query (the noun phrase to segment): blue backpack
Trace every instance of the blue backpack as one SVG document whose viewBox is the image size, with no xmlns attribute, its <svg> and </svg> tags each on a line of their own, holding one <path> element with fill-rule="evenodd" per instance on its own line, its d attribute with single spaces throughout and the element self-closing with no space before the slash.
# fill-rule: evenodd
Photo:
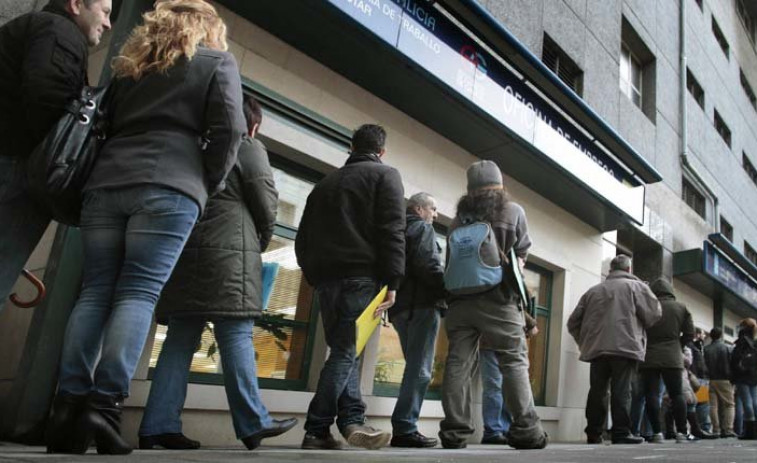
<svg viewBox="0 0 757 463">
<path fill-rule="evenodd" d="M 502 256 L 490 223 L 480 221 L 464 220 L 463 225 L 453 230 L 448 237 L 448 251 L 449 258 L 444 277 L 445 286 L 448 292 L 454 295 L 467 295 L 485 292 L 501 284 L 503 277 Z"/>
</svg>

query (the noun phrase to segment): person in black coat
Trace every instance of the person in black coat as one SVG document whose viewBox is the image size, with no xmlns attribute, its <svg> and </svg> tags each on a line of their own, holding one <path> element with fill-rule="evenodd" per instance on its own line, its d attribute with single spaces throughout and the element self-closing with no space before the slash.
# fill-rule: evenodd
<svg viewBox="0 0 757 463">
<path fill-rule="evenodd" d="M 391 434 L 365 424 L 365 404 L 360 396 L 359 365 L 356 348 L 355 321 L 385 284 L 388 288 L 384 302 L 379 304 L 375 317 L 394 305 L 397 289 L 405 271 L 405 225 L 404 190 L 399 172 L 384 163 L 386 131 L 378 125 L 366 124 L 356 130 L 352 136 L 351 153 L 344 166 L 328 175 L 315 186 L 308 198 L 295 241 L 296 258 L 307 281 L 316 288 L 326 341 L 331 350 L 321 372 L 316 392 L 309 406 L 302 449 L 335 449 L 342 445 L 329 432 L 336 416 L 338 429 L 351 445 L 374 449 L 386 446 L 391 438 Z"/>
<path fill-rule="evenodd" d="M 225 24 L 210 3 L 199 0 L 173 0 L 159 2 L 154 10 L 143 14 L 144 23 L 134 30 L 113 62 L 114 75 L 109 106 L 109 131 L 84 190 L 81 224 L 84 258 L 81 294 L 69 318 L 62 351 L 58 385 L 48 449 L 53 452 L 85 452 L 93 437 L 101 454 L 126 454 L 133 449 L 119 436 L 122 401 L 129 393 L 129 386 L 151 326 L 154 307 L 192 229 L 205 206 L 208 194 L 223 189 L 224 179 L 235 164 L 245 130 L 240 77 L 236 62 L 227 49 Z"/>
<path fill-rule="evenodd" d="M 433 223 L 437 215 L 436 200 L 428 193 L 420 192 L 410 197 L 407 204 L 406 255 L 406 265 L 405 276 L 398 291 L 395 305 L 389 309 L 389 318 L 398 334 L 405 361 L 405 367 L 398 397 L 391 419 L 393 430 L 392 447 L 434 447 L 438 443 L 437 439 L 424 436 L 418 431 L 417 422 L 425 394 L 432 378 L 435 346 L 440 320 L 440 312 L 445 307 L 444 270 L 442 262 L 441 248 L 436 239 Z"/>
<path fill-rule="evenodd" d="M 0 28 L 0 141 L 0 225 L 0 296 L 0 311 L 22 269 L 50 222 L 51 216 L 42 204 L 37 203 L 26 190 L 26 160 L 54 124 L 62 115 L 67 104 L 78 97 L 82 88 L 87 82 L 88 45 L 97 45 L 103 32 L 110 28 L 111 0 L 53 0 L 40 12 L 28 13 L 10 21 Z"/>
<path fill-rule="evenodd" d="M 742 402 L 744 412 L 744 434 L 739 438 L 747 440 L 757 440 L 757 322 L 752 317 L 741 321 L 739 327 L 738 337 L 731 355 L 731 363 L 732 381 L 736 388 L 736 393 Z"/>
<path fill-rule="evenodd" d="M 261 400 L 258 387 L 254 347 L 252 341 L 253 321 L 262 313 L 261 254 L 270 242 L 276 217 L 278 195 L 264 145 L 254 138 L 262 118 L 260 107 L 252 97 L 247 97 L 244 106 L 249 134 L 240 147 L 237 163 L 227 179 L 227 188 L 209 200 L 205 213 L 194 229 L 174 271 L 162 294 L 156 312 L 158 322 L 169 326 L 155 371 L 139 433 L 140 448 L 199 449 L 200 443 L 183 436 L 180 416 L 186 397 L 188 376 L 194 353 L 200 342 L 207 321 L 213 322 L 213 332 L 220 351 L 225 385 L 236 435 L 250 449 L 258 448 L 262 438 L 273 437 L 289 430 L 297 423 L 297 419 L 273 420 Z"/>
</svg>

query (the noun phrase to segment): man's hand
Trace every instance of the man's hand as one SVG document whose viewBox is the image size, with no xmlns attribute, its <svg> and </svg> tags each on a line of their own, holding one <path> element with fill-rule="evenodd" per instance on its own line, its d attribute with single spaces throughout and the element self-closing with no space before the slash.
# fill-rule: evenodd
<svg viewBox="0 0 757 463">
<path fill-rule="evenodd" d="M 396 297 L 396 290 L 387 291 L 384 301 L 378 306 L 374 313 L 374 318 L 380 317 L 383 312 L 387 310 L 394 305 Z"/>
<path fill-rule="evenodd" d="M 530 329 L 531 330 L 526 330 L 526 338 L 531 338 L 537 335 L 539 332 L 538 326 L 535 326 Z"/>
</svg>

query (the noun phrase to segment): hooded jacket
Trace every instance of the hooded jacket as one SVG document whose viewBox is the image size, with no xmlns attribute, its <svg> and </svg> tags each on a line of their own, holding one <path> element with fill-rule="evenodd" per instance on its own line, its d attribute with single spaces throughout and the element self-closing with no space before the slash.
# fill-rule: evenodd
<svg viewBox="0 0 757 463">
<path fill-rule="evenodd" d="M 691 315 L 685 305 L 677 301 L 671 284 L 666 279 L 657 279 L 650 286 L 651 290 L 657 297 L 660 302 L 662 310 L 662 317 L 657 323 L 647 330 L 647 347 L 644 362 L 640 365 L 640 369 L 684 368 L 682 348 L 694 338 L 695 330 Z"/>
<path fill-rule="evenodd" d="M 751 386 L 757 386 L 757 347 L 751 333 L 742 330 L 739 335 L 731 355 L 731 371 L 732 375 L 731 379 L 734 384 L 745 384 Z"/>
<path fill-rule="evenodd" d="M 26 157 L 40 143 L 52 126 L 62 115 L 67 104 L 79 96 L 80 90 L 87 82 L 88 46 L 86 38 L 65 10 L 49 5 L 40 12 L 28 13 L 10 21 L 0 28 L 0 139 L 2 143 L 0 155 Z"/>
<path fill-rule="evenodd" d="M 580 299 L 578 304 L 568 320 L 568 331 L 580 347 L 580 360 L 590 362 L 603 356 L 623 357 L 643 362 L 646 348 L 646 330 L 653 326 L 662 316 L 660 303 L 647 285 L 631 273 L 620 270 L 612 270 L 604 282 L 589 289 Z"/>
</svg>

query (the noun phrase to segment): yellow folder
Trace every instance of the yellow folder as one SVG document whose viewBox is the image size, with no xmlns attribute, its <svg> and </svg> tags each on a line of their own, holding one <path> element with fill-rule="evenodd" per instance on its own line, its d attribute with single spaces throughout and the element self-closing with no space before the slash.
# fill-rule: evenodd
<svg viewBox="0 0 757 463">
<path fill-rule="evenodd" d="M 365 309 L 355 322 L 356 338 L 356 356 L 360 356 L 365 346 L 378 325 L 380 323 L 381 317 L 374 317 L 374 312 L 384 300 L 387 292 L 387 286 L 384 286 L 378 294 Z"/>
</svg>

